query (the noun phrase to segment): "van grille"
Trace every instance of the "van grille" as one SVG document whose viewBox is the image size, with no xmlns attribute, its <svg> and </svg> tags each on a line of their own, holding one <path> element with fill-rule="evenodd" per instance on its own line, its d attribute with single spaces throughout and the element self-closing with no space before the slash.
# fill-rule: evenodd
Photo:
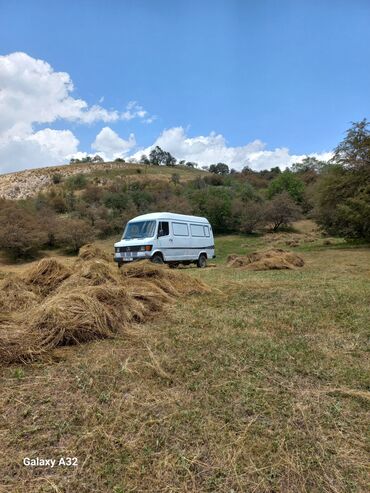
<svg viewBox="0 0 370 493">
<path fill-rule="evenodd" d="M 116 247 L 115 250 L 116 253 L 131 252 L 137 252 L 141 250 L 142 248 L 142 246 L 128 246 L 126 247 Z"/>
</svg>

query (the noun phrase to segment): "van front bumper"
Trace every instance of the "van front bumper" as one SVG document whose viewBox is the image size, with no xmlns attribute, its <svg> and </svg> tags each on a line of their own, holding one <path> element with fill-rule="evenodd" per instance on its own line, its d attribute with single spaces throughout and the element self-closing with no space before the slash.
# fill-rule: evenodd
<svg viewBox="0 0 370 493">
<path fill-rule="evenodd" d="M 143 251 L 133 252 L 129 251 L 131 252 L 125 252 L 115 253 L 114 256 L 114 261 L 118 263 L 131 262 L 135 260 L 150 258 L 152 254 L 151 253 L 150 251 Z"/>
</svg>

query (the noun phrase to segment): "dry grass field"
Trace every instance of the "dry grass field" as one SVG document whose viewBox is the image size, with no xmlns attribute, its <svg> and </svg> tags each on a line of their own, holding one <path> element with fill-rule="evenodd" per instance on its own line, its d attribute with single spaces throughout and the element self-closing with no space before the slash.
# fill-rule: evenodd
<svg viewBox="0 0 370 493">
<path fill-rule="evenodd" d="M 326 246 L 322 239 L 301 244 L 295 249 L 306 261 L 302 269 L 257 272 L 226 267 L 226 255 L 246 253 L 271 245 L 268 237 L 223 236 L 216 240 L 217 256 L 215 267 L 206 269 L 186 268 L 186 273 L 202 280 L 215 290 L 178 299 L 147 323 L 134 326 L 123 337 L 56 349 L 31 364 L 0 365 L 1 384 L 0 405 L 0 492 L 159 493 L 336 493 L 368 491 L 369 358 L 368 343 L 370 312 L 370 250 L 336 240 Z M 77 457 L 78 466 L 26 467 L 21 463 L 24 457 L 44 458 Z M 10 271 L 22 272 L 25 266 L 3 264 L 0 270 L 3 278 Z M 103 241 L 98 244 L 109 252 L 113 241 Z M 60 260 L 70 265 L 75 260 L 58 254 Z"/>
</svg>

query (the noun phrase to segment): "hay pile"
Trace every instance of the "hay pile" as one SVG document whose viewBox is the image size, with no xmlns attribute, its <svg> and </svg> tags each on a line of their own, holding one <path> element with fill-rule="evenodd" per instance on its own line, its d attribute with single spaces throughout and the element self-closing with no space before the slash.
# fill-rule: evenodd
<svg viewBox="0 0 370 493">
<path fill-rule="evenodd" d="M 10 312 L 17 310 L 18 311 L 28 308 L 36 304 L 39 300 L 39 296 L 32 291 L 24 280 L 15 275 L 4 279 L 0 283 L 0 313 L 4 314 Z"/>
<path fill-rule="evenodd" d="M 86 244 L 80 248 L 78 257 L 83 260 L 90 260 L 97 259 L 101 260 L 110 261 L 111 259 L 108 254 L 107 254 L 102 250 L 93 244 Z"/>
<path fill-rule="evenodd" d="M 276 233 L 272 233 L 268 234 L 265 238 L 267 242 L 274 246 L 278 247 L 284 245 L 291 247 L 297 247 L 301 245 L 314 242 L 321 238 L 320 232 L 317 230 L 306 233 L 290 233 L 286 232 Z"/>
<path fill-rule="evenodd" d="M 130 280 L 135 279 L 150 280 L 160 287 L 167 293 L 174 296 L 187 295 L 203 292 L 210 292 L 210 288 L 200 280 L 193 278 L 182 272 L 171 270 L 166 266 L 161 268 L 151 262 L 146 260 L 147 261 L 134 262 L 127 265 L 121 272 L 127 283 Z"/>
<path fill-rule="evenodd" d="M 230 267 L 244 268 L 250 270 L 259 270 L 292 269 L 303 266 L 304 262 L 303 258 L 295 253 L 276 248 L 272 248 L 267 250 L 253 253 L 243 256 L 233 254 L 228 256 L 227 261 L 227 265 Z"/>
<path fill-rule="evenodd" d="M 24 277 L 24 280 L 26 284 L 32 287 L 42 295 L 46 295 L 57 288 L 61 283 L 71 275 L 71 271 L 57 260 L 50 258 L 45 258 L 38 262 L 35 266 L 30 268 Z"/>
<path fill-rule="evenodd" d="M 202 282 L 183 273 L 170 270 L 167 266 L 155 265 L 148 261 L 135 262 L 119 270 L 116 266 L 106 260 L 97 251 L 87 246 L 71 268 L 67 268 L 55 259 L 43 259 L 28 270 L 22 278 L 15 277 L 1 282 L 0 305 L 8 315 L 0 318 L 0 362 L 28 361 L 47 351 L 57 347 L 82 343 L 96 339 L 109 338 L 125 333 L 131 324 L 143 322 L 164 309 L 165 305 L 182 295 L 209 292 L 210 288 Z"/>
</svg>

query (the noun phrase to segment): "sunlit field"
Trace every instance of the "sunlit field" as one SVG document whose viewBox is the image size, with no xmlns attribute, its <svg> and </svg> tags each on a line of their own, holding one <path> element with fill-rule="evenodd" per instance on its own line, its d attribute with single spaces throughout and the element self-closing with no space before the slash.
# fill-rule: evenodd
<svg viewBox="0 0 370 493">
<path fill-rule="evenodd" d="M 366 492 L 368 452 L 366 445 L 369 411 L 369 366 L 367 342 L 370 313 L 370 249 L 336 240 L 326 247 L 321 239 L 299 246 L 294 250 L 304 257 L 305 267 L 293 270 L 256 272 L 226 267 L 226 256 L 231 253 L 245 253 L 271 245 L 268 236 L 223 236 L 216 239 L 217 258 L 208 269 L 185 268 L 186 273 L 201 279 L 213 288 L 212 292 L 179 299 L 148 323 L 132 328 L 127 335 L 116 339 L 57 349 L 34 363 L 1 366 L 1 492 L 192 492 L 244 493 L 249 492 Z M 33 468 L 22 466 L 23 457 L 77 457 L 77 467 Z M 2 277 L 9 271 L 21 271 L 26 266 L 1 264 Z M 111 253 L 112 239 L 96 242 Z M 56 251 L 57 256 L 68 264 L 74 260 Z"/>
</svg>

